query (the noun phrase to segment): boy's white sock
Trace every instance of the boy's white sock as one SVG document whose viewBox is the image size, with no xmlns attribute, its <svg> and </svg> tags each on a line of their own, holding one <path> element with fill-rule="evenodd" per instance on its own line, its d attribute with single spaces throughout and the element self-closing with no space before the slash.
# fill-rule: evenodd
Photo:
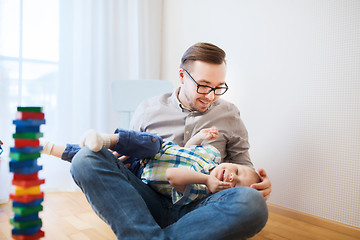
<svg viewBox="0 0 360 240">
<path fill-rule="evenodd" d="M 54 144 L 50 142 L 43 139 L 40 139 L 40 145 L 43 146 L 43 151 L 42 149 L 41 153 L 44 154 L 50 155 L 51 153 L 52 147 L 53 149 Z"/>
<path fill-rule="evenodd" d="M 101 150 L 103 148 L 101 147 L 109 148 L 110 146 L 110 135 L 106 134 L 100 134 L 95 131 L 96 130 L 90 129 L 92 130 L 89 130 L 84 134 L 80 143 L 80 147 L 82 147 L 86 146 L 91 150 L 94 152 L 97 152 Z"/>
</svg>

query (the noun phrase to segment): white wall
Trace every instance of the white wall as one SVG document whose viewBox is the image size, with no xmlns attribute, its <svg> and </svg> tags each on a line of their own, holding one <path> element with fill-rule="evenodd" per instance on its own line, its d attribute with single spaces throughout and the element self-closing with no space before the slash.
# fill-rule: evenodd
<svg viewBox="0 0 360 240">
<path fill-rule="evenodd" d="M 360 58 L 360 1 L 326 0 L 317 1 L 261 0 L 252 1 L 226 0 L 186 0 L 180 1 L 164 0 L 163 53 L 162 78 L 178 83 L 177 75 L 181 57 L 186 48 L 196 42 L 205 41 L 217 44 L 227 52 L 228 68 L 227 80 L 230 90 L 224 97 L 238 106 L 249 131 L 251 147 L 250 153 L 255 166 L 265 168 L 271 178 L 273 189 L 269 202 L 360 228 Z"/>
</svg>

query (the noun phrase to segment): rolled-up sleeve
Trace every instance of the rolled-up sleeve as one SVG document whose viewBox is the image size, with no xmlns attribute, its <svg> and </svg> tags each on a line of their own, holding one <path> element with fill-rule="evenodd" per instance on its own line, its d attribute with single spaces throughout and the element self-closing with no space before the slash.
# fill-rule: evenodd
<svg viewBox="0 0 360 240">
<path fill-rule="evenodd" d="M 114 133 L 118 133 L 118 140 L 115 146 L 112 150 L 116 151 L 121 155 L 132 156 L 141 159 L 155 156 L 160 150 L 163 143 L 162 138 L 154 134 L 143 132 L 132 131 L 120 129 L 116 129 Z"/>
</svg>

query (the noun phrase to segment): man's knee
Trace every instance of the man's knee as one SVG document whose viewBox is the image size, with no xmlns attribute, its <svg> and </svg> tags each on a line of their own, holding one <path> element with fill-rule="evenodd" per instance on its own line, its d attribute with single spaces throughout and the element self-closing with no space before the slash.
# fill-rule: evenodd
<svg viewBox="0 0 360 240">
<path fill-rule="evenodd" d="M 72 160 L 71 165 L 70 171 L 75 181 L 78 181 L 83 179 L 90 178 L 92 175 L 92 169 L 91 165 L 93 164 L 89 163 L 94 159 L 94 155 L 95 153 L 88 148 L 87 147 L 83 147 L 80 151 L 76 153 Z"/>
<path fill-rule="evenodd" d="M 268 211 L 266 203 L 263 197 L 257 190 L 247 187 L 237 187 L 221 191 L 216 194 L 212 195 L 211 200 L 216 207 L 218 212 L 222 212 L 227 220 L 227 223 L 230 229 L 228 233 L 231 240 L 234 236 L 240 236 L 251 237 L 262 229 L 265 225 L 267 221 L 268 217 Z"/>
<path fill-rule="evenodd" d="M 256 214 L 257 216 L 258 217 L 264 218 L 267 220 L 268 215 L 268 211 L 265 199 L 259 191 L 252 188 L 247 187 L 243 187 L 242 191 L 239 191 L 238 195 L 239 194 L 243 195 L 244 197 L 243 201 L 245 201 L 249 209 L 251 209 L 255 216 Z"/>
<path fill-rule="evenodd" d="M 234 204 L 234 212 L 238 213 L 238 218 L 241 219 L 246 218 L 248 228 L 253 230 L 249 232 L 249 236 L 253 235 L 260 231 L 265 225 L 267 221 L 268 217 L 268 212 L 267 205 L 264 198 L 257 190 L 247 187 L 243 187 L 239 188 L 234 188 L 236 192 L 236 199 L 238 199 L 237 204 Z"/>
</svg>

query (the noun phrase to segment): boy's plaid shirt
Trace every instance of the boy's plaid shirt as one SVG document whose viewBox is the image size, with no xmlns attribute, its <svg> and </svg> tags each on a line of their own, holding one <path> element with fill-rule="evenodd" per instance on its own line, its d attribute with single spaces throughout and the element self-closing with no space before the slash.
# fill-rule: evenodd
<svg viewBox="0 0 360 240">
<path fill-rule="evenodd" d="M 211 193 L 204 184 L 193 184 L 186 187 L 184 194 L 175 190 L 169 183 L 166 178 L 166 169 L 173 167 L 181 167 L 193 169 L 194 171 L 201 172 L 206 174 L 219 163 L 221 159 L 219 151 L 214 147 L 210 145 L 202 145 L 192 146 L 189 148 L 183 148 L 172 142 L 163 143 L 161 151 L 151 159 L 144 168 L 141 178 L 143 182 L 144 182 L 159 192 L 172 198 L 174 203 L 183 205 L 187 204 L 196 199 L 200 199 L 209 195 Z"/>
</svg>

